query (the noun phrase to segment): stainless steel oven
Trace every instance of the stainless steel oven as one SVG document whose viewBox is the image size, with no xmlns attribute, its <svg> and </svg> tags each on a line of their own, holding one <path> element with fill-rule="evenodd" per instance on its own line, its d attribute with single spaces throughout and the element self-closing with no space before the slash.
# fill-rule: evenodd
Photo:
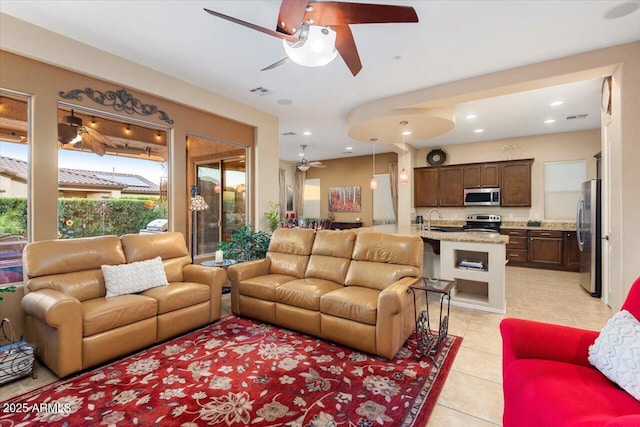
<svg viewBox="0 0 640 427">
<path fill-rule="evenodd" d="M 500 206 L 500 188 L 480 188 L 478 189 L 464 189 L 464 206 Z"/>
</svg>

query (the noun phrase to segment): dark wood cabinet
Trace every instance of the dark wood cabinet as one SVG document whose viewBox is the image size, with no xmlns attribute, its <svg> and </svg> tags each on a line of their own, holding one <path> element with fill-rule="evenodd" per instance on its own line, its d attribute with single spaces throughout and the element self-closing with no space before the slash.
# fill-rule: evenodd
<svg viewBox="0 0 640 427">
<path fill-rule="evenodd" d="M 563 263 L 563 232 L 559 231 L 528 231 L 528 262 L 533 264 L 554 265 L 561 266 Z"/>
<path fill-rule="evenodd" d="M 509 241 L 506 246 L 506 258 L 509 262 L 508 265 L 513 266 L 518 266 L 525 265 L 528 261 L 527 231 L 528 230 L 523 229 L 501 229 L 500 233 L 509 236 Z"/>
<path fill-rule="evenodd" d="M 446 207 L 460 207 L 464 206 L 463 167 L 461 166 L 449 166 L 439 168 L 438 185 L 438 196 L 439 206 Z"/>
<path fill-rule="evenodd" d="M 495 188 L 500 186 L 499 175 L 500 165 L 496 163 L 487 163 L 481 164 L 464 165 L 464 189 L 483 188 Z"/>
<path fill-rule="evenodd" d="M 360 221 L 356 222 L 339 222 L 333 221 L 331 225 L 331 229 L 334 230 L 344 230 L 357 228 L 361 228 L 364 224 Z"/>
<path fill-rule="evenodd" d="M 503 228 L 499 233 L 510 236 L 506 248 L 506 258 L 509 266 L 517 266 L 568 271 L 579 271 L 580 265 L 580 252 L 578 248 L 576 235 L 576 231 L 540 230 L 512 229 Z"/>
<path fill-rule="evenodd" d="M 577 235 L 575 231 L 570 231 L 568 232 L 563 232 L 564 240 L 563 244 L 564 246 L 564 264 L 568 270 L 573 271 L 580 271 L 580 263 L 581 253 L 578 246 Z"/>
<path fill-rule="evenodd" d="M 414 171 L 414 205 L 417 207 L 434 207 L 438 206 L 438 168 L 416 168 Z"/>
<path fill-rule="evenodd" d="M 501 196 L 501 206 L 506 207 L 531 207 L 531 167 L 533 160 L 528 160 L 504 162 L 501 166 L 500 176 L 501 176 L 500 182 Z"/>
</svg>

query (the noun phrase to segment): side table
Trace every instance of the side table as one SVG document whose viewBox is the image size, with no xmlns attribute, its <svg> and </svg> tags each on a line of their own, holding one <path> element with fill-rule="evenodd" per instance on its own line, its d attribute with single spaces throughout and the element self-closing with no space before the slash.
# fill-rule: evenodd
<svg viewBox="0 0 640 427">
<path fill-rule="evenodd" d="M 414 305 L 414 317 L 416 328 L 416 333 L 418 350 L 420 354 L 429 357 L 437 367 L 437 363 L 435 359 L 441 344 L 447 335 L 450 310 L 450 306 L 451 292 L 454 288 L 456 284 L 455 280 L 451 280 L 427 278 L 423 278 L 421 282 L 417 282 L 408 288 L 413 293 Z M 432 330 L 429 313 L 429 300 L 428 296 L 429 292 L 433 293 L 438 295 L 440 304 L 439 321 L 437 330 Z M 418 308 L 418 303 L 421 299 L 419 292 L 423 293 L 425 297 L 426 309 L 417 314 Z M 444 311 L 444 306 L 446 302 L 446 314 Z"/>
<path fill-rule="evenodd" d="M 214 260 L 204 261 L 200 264 L 208 267 L 218 267 L 222 268 L 226 270 L 229 266 L 237 264 L 237 260 L 231 259 L 224 259 L 223 262 L 219 263 Z M 223 286 L 222 293 L 222 294 L 226 294 L 230 292 L 230 287 L 228 286 Z"/>
</svg>

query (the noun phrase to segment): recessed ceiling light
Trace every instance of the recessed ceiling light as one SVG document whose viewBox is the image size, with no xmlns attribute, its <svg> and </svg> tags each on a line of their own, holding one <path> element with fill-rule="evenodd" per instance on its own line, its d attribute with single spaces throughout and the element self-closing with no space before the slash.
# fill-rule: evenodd
<svg viewBox="0 0 640 427">
<path fill-rule="evenodd" d="M 402 135 L 407 136 L 412 134 L 412 132 L 410 131 L 404 131 L 403 130 Z"/>
<path fill-rule="evenodd" d="M 550 124 L 555 123 L 555 119 L 548 119 L 543 122 L 546 124 Z"/>
<path fill-rule="evenodd" d="M 469 120 L 477 118 L 477 115 L 472 113 L 473 114 L 469 114 L 464 117 Z"/>
<path fill-rule="evenodd" d="M 563 105 L 565 103 L 562 101 L 553 101 L 555 102 L 551 102 L 549 105 L 552 107 Z"/>
<path fill-rule="evenodd" d="M 347 149 L 346 150 L 350 151 L 353 149 L 351 148 L 353 147 L 349 146 L 345 148 Z"/>
<path fill-rule="evenodd" d="M 311 132 L 309 131 L 305 131 L 304 130 L 303 135 L 308 136 L 312 135 L 311 134 Z"/>
<path fill-rule="evenodd" d="M 475 129 L 474 132 L 477 133 L 483 133 L 484 131 L 484 129 Z"/>
<path fill-rule="evenodd" d="M 304 157 L 304 153 L 299 153 L 300 158 L 301 157 Z"/>
<path fill-rule="evenodd" d="M 392 60 L 399 61 L 403 59 L 403 57 L 398 55 L 397 56 L 393 56 L 392 59 Z"/>
</svg>

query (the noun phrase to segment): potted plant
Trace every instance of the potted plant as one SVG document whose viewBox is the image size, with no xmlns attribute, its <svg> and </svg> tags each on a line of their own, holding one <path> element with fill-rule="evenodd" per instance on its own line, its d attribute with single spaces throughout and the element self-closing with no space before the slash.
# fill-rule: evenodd
<svg viewBox="0 0 640 427">
<path fill-rule="evenodd" d="M 265 213 L 269 224 L 269 228 L 272 233 L 277 229 L 280 224 L 280 207 L 279 203 L 270 202 L 270 206 L 269 211 Z"/>
<path fill-rule="evenodd" d="M 228 242 L 223 241 L 218 244 L 218 249 L 223 251 L 225 259 L 234 259 L 239 262 L 248 261 L 265 258 L 271 238 L 270 234 L 260 231 L 254 231 L 251 225 L 246 225 L 232 230 L 231 240 Z"/>
</svg>

